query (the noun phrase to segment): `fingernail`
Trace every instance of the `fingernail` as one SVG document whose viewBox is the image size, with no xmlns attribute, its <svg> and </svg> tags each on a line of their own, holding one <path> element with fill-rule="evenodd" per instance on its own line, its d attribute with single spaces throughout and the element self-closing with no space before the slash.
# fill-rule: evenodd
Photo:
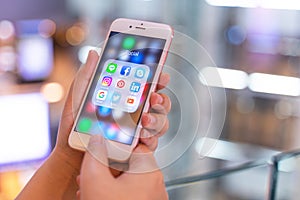
<svg viewBox="0 0 300 200">
<path fill-rule="evenodd" d="M 150 120 L 150 121 L 153 125 L 153 123 L 156 123 L 156 118 L 154 116 L 150 115 L 149 114 L 150 118 L 149 116 Z"/>
<path fill-rule="evenodd" d="M 158 99 L 157 97 L 158 103 L 158 104 L 162 104 L 163 103 L 163 99 L 161 95 L 158 94 Z"/>
<path fill-rule="evenodd" d="M 87 146 L 92 147 L 97 146 L 103 144 L 104 142 L 103 141 L 103 137 L 100 135 L 94 135 L 90 138 L 89 143 L 89 145 Z"/>
<path fill-rule="evenodd" d="M 162 112 L 165 111 L 164 105 L 163 107 L 161 104 L 155 104 L 157 105 L 153 105 L 152 108 L 153 109 L 156 111 Z"/>
<path fill-rule="evenodd" d="M 149 138 L 151 135 L 147 130 L 143 129 L 141 135 L 142 138 Z"/>
<path fill-rule="evenodd" d="M 149 118 L 148 114 L 144 114 L 142 119 L 143 121 L 143 123 L 149 124 L 151 121 L 150 116 Z"/>
</svg>

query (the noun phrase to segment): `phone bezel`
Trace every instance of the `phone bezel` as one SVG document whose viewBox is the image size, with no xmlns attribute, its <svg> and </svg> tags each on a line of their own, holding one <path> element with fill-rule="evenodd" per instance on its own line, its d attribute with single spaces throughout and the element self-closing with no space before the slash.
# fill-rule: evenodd
<svg viewBox="0 0 300 200">
<path fill-rule="evenodd" d="M 153 83 L 149 89 L 149 95 L 147 95 L 142 113 L 148 112 L 149 106 L 149 100 L 151 92 L 155 91 L 156 85 L 162 70 L 163 65 L 165 61 L 170 44 L 173 37 L 173 32 L 172 28 L 168 25 L 164 24 L 145 21 L 129 19 L 120 18 L 117 19 L 111 24 L 110 29 L 106 37 L 105 42 L 103 49 L 104 49 L 106 45 L 109 38 L 110 32 L 119 32 L 127 34 L 137 35 L 155 38 L 164 39 L 166 40 L 166 42 L 155 73 L 153 79 Z M 127 160 L 130 156 L 132 151 L 137 144 L 139 138 L 139 134 L 142 128 L 141 124 L 141 120 L 139 120 L 135 133 L 135 137 L 130 145 L 110 140 L 105 140 L 106 145 L 109 158 L 120 162 Z M 88 145 L 89 140 L 91 136 L 90 134 L 82 133 L 75 131 L 75 127 L 80 114 L 87 97 L 89 89 L 91 86 L 93 78 L 91 78 L 83 99 L 81 103 L 80 107 L 70 134 L 68 142 L 71 147 L 78 150 L 85 151 Z M 101 51 L 99 59 L 97 65 L 98 65 L 101 59 L 103 51 Z M 94 77 L 98 67 L 96 67 L 93 73 L 93 77 Z"/>
</svg>

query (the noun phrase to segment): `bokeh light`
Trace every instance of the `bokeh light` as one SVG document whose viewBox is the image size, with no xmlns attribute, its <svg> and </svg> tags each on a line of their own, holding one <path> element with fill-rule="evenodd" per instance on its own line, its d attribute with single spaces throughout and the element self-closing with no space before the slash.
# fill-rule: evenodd
<svg viewBox="0 0 300 200">
<path fill-rule="evenodd" d="M 6 40 L 13 36 L 15 32 L 15 29 L 13 23 L 7 20 L 4 20 L 0 22 L 0 39 L 2 40 Z"/>
<path fill-rule="evenodd" d="M 52 36 L 55 33 L 56 29 L 56 25 L 54 21 L 49 19 L 45 19 L 43 20 L 39 23 L 38 28 L 39 34 L 43 37 L 47 38 Z"/>
<path fill-rule="evenodd" d="M 74 46 L 76 46 L 80 44 L 85 40 L 86 34 L 84 28 L 79 25 L 74 25 L 72 26 L 67 30 L 66 35 L 66 39 L 68 43 Z"/>
<path fill-rule="evenodd" d="M 62 99 L 64 94 L 64 90 L 61 84 L 54 82 L 50 83 L 47 83 L 41 87 L 41 92 L 46 100 L 50 103 L 54 103 L 58 102 Z"/>
</svg>

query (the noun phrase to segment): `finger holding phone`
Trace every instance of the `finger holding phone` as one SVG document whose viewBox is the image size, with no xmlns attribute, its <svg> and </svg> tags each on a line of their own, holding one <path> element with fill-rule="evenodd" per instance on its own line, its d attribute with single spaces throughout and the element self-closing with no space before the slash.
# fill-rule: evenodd
<svg viewBox="0 0 300 200">
<path fill-rule="evenodd" d="M 80 190 L 76 193 L 80 200 L 90 199 L 88 200 L 98 199 L 120 199 L 127 200 L 125 199 L 154 200 L 161 200 L 168 199 L 168 195 L 166 191 L 162 173 L 158 169 L 158 167 L 152 153 L 147 146 L 140 144 L 135 148 L 129 162 L 130 167 L 129 171 L 124 173 L 117 177 L 114 177 L 107 166 L 108 163 L 106 146 L 103 138 L 99 135 L 95 135 L 91 137 L 88 150 L 85 155 L 82 166 L 80 177 L 77 181 L 80 186 Z"/>
</svg>

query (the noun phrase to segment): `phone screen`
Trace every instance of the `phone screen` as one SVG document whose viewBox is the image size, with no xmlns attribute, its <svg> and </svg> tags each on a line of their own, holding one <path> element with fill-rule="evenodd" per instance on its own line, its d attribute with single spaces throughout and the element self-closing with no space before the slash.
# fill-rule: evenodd
<svg viewBox="0 0 300 200">
<path fill-rule="evenodd" d="M 87 134 L 101 134 L 107 139 L 130 145 L 133 141 L 138 123 L 140 119 L 147 96 L 166 42 L 164 39 L 147 37 L 138 35 L 134 35 L 116 32 L 111 32 L 99 63 L 90 88 L 75 127 L 75 131 Z"/>
</svg>

